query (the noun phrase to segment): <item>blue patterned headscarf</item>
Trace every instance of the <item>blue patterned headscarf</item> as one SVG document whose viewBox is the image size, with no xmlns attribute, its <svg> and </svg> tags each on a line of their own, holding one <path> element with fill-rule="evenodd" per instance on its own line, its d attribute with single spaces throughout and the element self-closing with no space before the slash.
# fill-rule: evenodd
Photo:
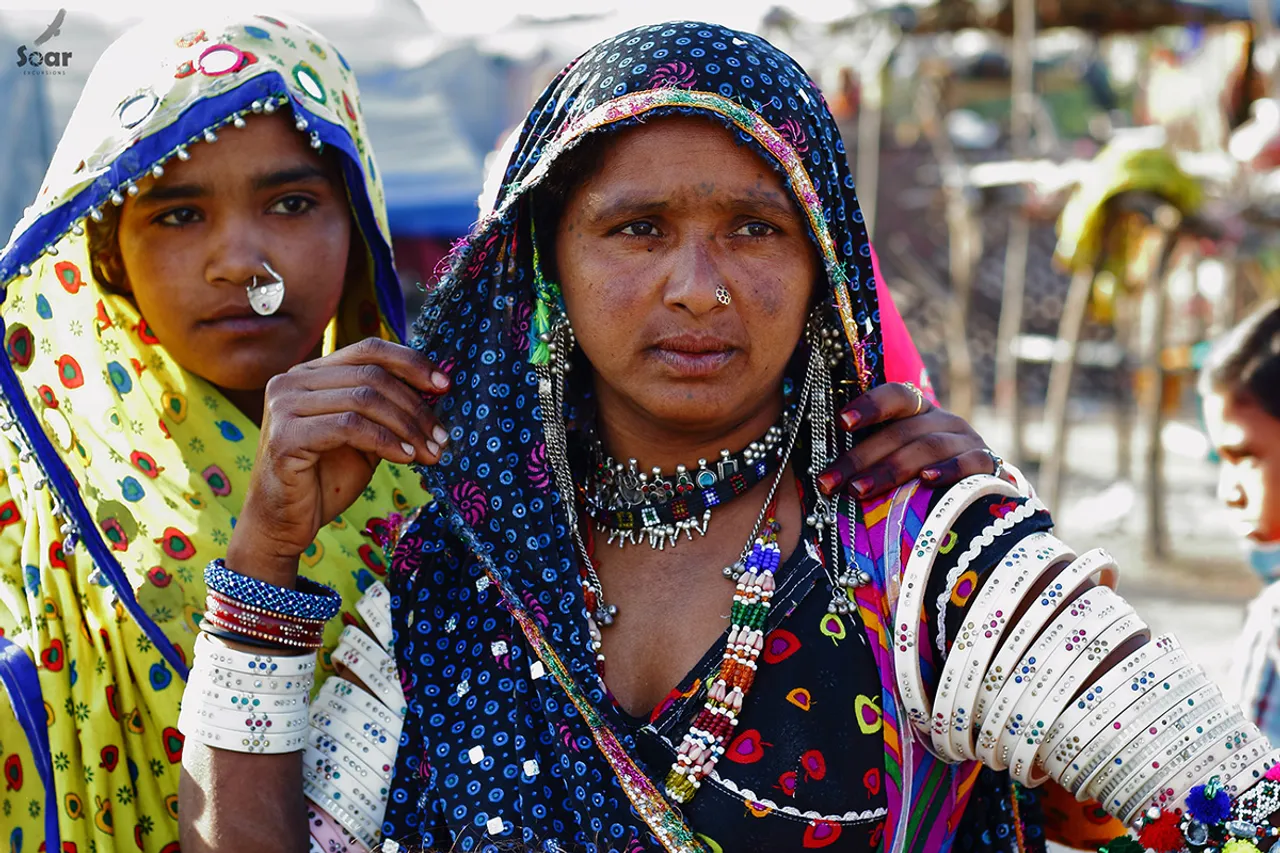
<svg viewBox="0 0 1280 853">
<path fill-rule="evenodd" d="M 819 89 L 795 61 L 757 36 L 703 23 L 676 22 L 638 28 L 604 41 L 566 66 L 529 113 L 492 211 L 456 252 L 418 321 L 416 345 L 452 376 L 454 388 L 437 410 L 451 433 L 451 452 L 423 474 L 439 500 L 422 512 L 398 545 L 391 574 L 397 625 L 397 652 L 411 706 L 385 829 L 388 837 L 435 847 L 470 849 L 488 839 L 560 840 L 588 850 L 647 849 L 657 842 L 669 849 L 702 849 L 638 762 L 629 734 L 612 724 L 589 644 L 578 566 L 564 511 L 548 462 L 543 418 L 564 416 L 540 410 L 535 364 L 546 359 L 537 337 L 562 307 L 554 287 L 535 288 L 530 195 L 554 162 L 587 136 L 670 114 L 703 115 L 718 121 L 784 175 L 826 268 L 828 324 L 843 329 L 851 356 L 837 370 L 852 394 L 883 381 L 881 342 L 870 249 L 843 143 Z"/>
</svg>

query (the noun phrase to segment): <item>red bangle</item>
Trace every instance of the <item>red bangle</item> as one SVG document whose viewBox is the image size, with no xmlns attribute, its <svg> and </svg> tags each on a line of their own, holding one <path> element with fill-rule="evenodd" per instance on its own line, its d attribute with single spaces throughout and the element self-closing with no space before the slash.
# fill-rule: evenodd
<svg viewBox="0 0 1280 853">
<path fill-rule="evenodd" d="M 216 590 L 209 588 L 207 592 L 207 597 L 238 611 L 244 611 L 274 618 L 301 625 L 324 627 L 328 620 L 307 618 L 292 615 L 246 603 L 238 599 Z"/>
<path fill-rule="evenodd" d="M 206 615 L 213 615 L 225 621 L 230 621 L 245 627 L 294 639 L 313 638 L 318 639 L 323 635 L 324 623 L 308 624 L 301 624 L 292 620 L 245 610 L 216 600 L 206 600 Z"/>
<path fill-rule="evenodd" d="M 240 639 L 264 641 L 268 645 L 280 648 L 294 648 L 312 651 L 317 649 L 318 645 L 309 641 L 298 640 L 278 636 L 242 626 L 215 616 L 206 614 L 201 626 L 220 637 L 233 640 Z"/>
<path fill-rule="evenodd" d="M 215 626 L 252 637 L 278 642 L 284 645 L 305 648 L 318 648 L 322 643 L 324 623 L 312 621 L 308 624 L 263 613 L 246 610 L 225 601 L 209 596 L 206 600 L 205 619 Z"/>
</svg>

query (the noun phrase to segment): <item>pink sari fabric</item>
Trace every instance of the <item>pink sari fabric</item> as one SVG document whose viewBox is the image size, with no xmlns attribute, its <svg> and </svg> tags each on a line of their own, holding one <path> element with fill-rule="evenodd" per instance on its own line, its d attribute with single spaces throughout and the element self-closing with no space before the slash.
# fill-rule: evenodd
<svg viewBox="0 0 1280 853">
<path fill-rule="evenodd" d="M 885 379 L 890 382 L 911 382 L 922 390 L 928 399 L 936 405 L 937 401 L 927 370 L 898 310 L 882 274 L 876 253 L 873 248 L 871 257 L 875 278 L 884 352 Z"/>
</svg>

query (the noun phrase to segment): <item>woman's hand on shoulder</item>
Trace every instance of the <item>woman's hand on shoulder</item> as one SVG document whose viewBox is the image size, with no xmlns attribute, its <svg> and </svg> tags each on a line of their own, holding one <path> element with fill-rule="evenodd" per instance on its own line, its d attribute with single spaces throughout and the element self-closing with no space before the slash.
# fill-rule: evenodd
<svg viewBox="0 0 1280 853">
<path fill-rule="evenodd" d="M 973 474 L 991 474 L 995 469 L 994 460 L 984 440 L 966 420 L 932 404 L 915 386 L 904 383 L 887 383 L 871 390 L 852 401 L 836 417 L 843 430 L 857 433 L 877 426 L 882 427 L 859 440 L 852 450 L 838 458 L 819 478 L 819 488 L 828 496 L 844 488 L 860 499 L 874 498 L 919 476 L 932 486 L 947 486 Z"/>
<path fill-rule="evenodd" d="M 347 509 L 364 490 L 380 462 L 435 464 L 439 459 L 448 434 L 433 415 L 426 400 L 450 389 L 449 379 L 422 354 L 406 346 L 370 338 L 276 376 L 267 385 L 258 455 L 249 489 L 228 550 L 228 567 L 274 583 L 293 585 L 299 556 L 309 547 L 322 526 Z"/>
</svg>

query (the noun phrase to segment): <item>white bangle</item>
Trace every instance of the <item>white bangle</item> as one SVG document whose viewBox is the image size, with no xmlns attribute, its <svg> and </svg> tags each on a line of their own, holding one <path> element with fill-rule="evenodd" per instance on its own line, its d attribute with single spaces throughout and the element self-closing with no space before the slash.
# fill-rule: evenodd
<svg viewBox="0 0 1280 853">
<path fill-rule="evenodd" d="M 308 735 L 308 741 L 305 751 L 304 762 L 311 763 L 322 758 L 338 762 L 350 772 L 362 780 L 367 790 L 386 795 L 393 769 L 390 763 L 383 763 L 380 769 L 369 765 L 359 756 L 322 730 L 312 727 Z"/>
<path fill-rule="evenodd" d="M 1223 786 L 1233 797 L 1237 797 L 1262 780 L 1270 769 L 1280 762 L 1280 750 L 1268 744 L 1265 748 L 1258 750 L 1261 754 L 1237 773 Z M 1265 739 L 1259 739 L 1260 744 Z M 1210 777 L 1215 774 L 1211 772 Z"/>
<path fill-rule="evenodd" d="M 1022 701 L 1043 662 L 1054 647 L 1069 636 L 1081 622 L 1089 618 L 1097 611 L 1109 610 L 1120 600 L 1108 587 L 1097 587 L 1087 591 L 1069 605 L 1064 606 L 1012 671 L 992 703 L 981 725 L 976 747 L 977 758 L 987 766 L 999 770 L 1006 770 L 1012 736 L 1017 736 L 1031 709 Z"/>
<path fill-rule="evenodd" d="M 304 753 L 303 775 L 317 786 L 329 793 L 333 799 L 351 803 L 377 826 L 381 826 L 387 803 L 386 795 L 377 795 L 365 788 L 358 778 L 350 773 L 339 763 L 321 755 L 311 756 Z"/>
<path fill-rule="evenodd" d="M 331 793 L 303 776 L 303 793 L 336 820 L 344 829 L 371 850 L 375 849 L 380 835 L 380 827 L 372 826 L 369 819 L 356 809 L 352 808 L 352 804 L 334 798 Z"/>
<path fill-rule="evenodd" d="M 381 765 L 384 761 L 394 763 L 399 742 L 391 740 L 380 730 L 369 731 L 363 728 L 357 729 L 347 722 L 327 712 L 316 710 L 311 714 L 311 727 L 328 732 L 370 765 Z"/>
<path fill-rule="evenodd" d="M 1097 775 L 1084 788 L 1091 798 L 1102 804 L 1109 803 L 1119 809 L 1127 799 L 1123 794 L 1144 775 L 1148 778 L 1164 770 L 1177 754 L 1202 737 L 1204 732 L 1227 721 L 1230 710 L 1215 686 L 1211 686 L 1202 692 L 1195 706 L 1187 710 L 1178 725 L 1167 728 L 1155 737 L 1147 739 L 1141 750 L 1128 765 L 1121 767 L 1109 767 Z"/>
<path fill-rule="evenodd" d="M 1084 594 L 1077 601 L 1092 599 L 1094 608 L 1086 613 L 1067 630 L 1057 635 L 1056 639 L 1048 640 L 1054 634 L 1052 625 L 1033 647 L 1034 660 L 1025 682 L 1014 703 L 1010 716 L 999 733 L 998 752 L 1001 762 L 1013 771 L 1013 750 L 1019 744 L 1033 739 L 1037 750 L 1053 721 L 1040 710 L 1044 701 L 1073 661 L 1087 649 L 1091 641 L 1117 621 L 1133 614 L 1133 609 L 1109 588 L 1099 587 Z M 1019 768 L 1019 777 L 1029 778 L 1032 767 Z M 1040 777 L 1033 784 L 1040 785 L 1046 777 Z"/>
<path fill-rule="evenodd" d="M 329 696 L 316 703 L 314 717 L 318 714 L 325 714 L 344 723 L 354 730 L 369 738 L 388 743 L 398 744 L 403 724 L 399 719 L 393 719 L 389 725 L 385 725 L 378 719 L 359 708 L 334 696 Z"/>
<path fill-rule="evenodd" d="M 1002 641 L 998 633 L 992 638 L 979 636 L 973 652 L 975 658 L 990 657 L 982 668 L 982 679 L 973 699 L 969 700 L 973 708 L 972 719 L 979 722 L 985 719 L 991 702 L 997 696 L 1009 673 L 1022 658 L 1034 640 L 1065 603 L 1074 600 L 1085 585 L 1091 582 L 1114 589 L 1119 578 L 1114 560 L 1103 549 L 1095 549 L 1076 558 L 1040 593 Z M 996 647 L 999 642 L 998 650 L 992 658 L 988 650 Z M 971 744 L 967 757 L 976 757 Z"/>
<path fill-rule="evenodd" d="M 1009 475 L 1016 487 L 1023 496 L 1030 498 L 1036 498 L 1037 494 L 1032 484 L 1018 467 L 1006 461 L 1002 466 L 1005 472 Z"/>
<path fill-rule="evenodd" d="M 319 707 L 322 700 L 334 700 L 359 711 L 389 731 L 394 729 L 397 737 L 403 724 L 403 718 L 392 713 L 383 703 L 367 692 L 346 679 L 335 677 L 327 680 L 322 686 L 314 705 Z"/>
<path fill-rule="evenodd" d="M 1170 785 L 1171 781 L 1183 772 L 1190 773 L 1198 779 L 1203 778 L 1204 772 L 1213 766 L 1231 749 L 1222 741 L 1235 740 L 1228 735 L 1244 736 L 1241 729 L 1245 724 L 1241 715 L 1236 714 L 1203 733 L 1179 752 L 1170 757 L 1154 779 L 1133 779 L 1126 790 L 1118 792 L 1119 796 L 1128 798 L 1118 809 L 1117 815 L 1124 823 L 1131 823 L 1140 811 L 1146 808 L 1146 804 L 1172 798 L 1176 792 Z"/>
<path fill-rule="evenodd" d="M 1165 737 L 1156 740 L 1158 747 L 1146 762 L 1131 767 L 1126 775 L 1108 781 L 1106 789 L 1101 789 L 1097 782 L 1089 789 L 1099 803 L 1116 810 L 1121 820 L 1133 801 L 1148 798 L 1152 792 L 1157 792 L 1164 788 L 1167 780 L 1184 764 L 1192 762 L 1204 752 L 1211 749 L 1220 736 L 1224 736 L 1244 722 L 1236 709 L 1226 704 L 1219 694 L 1218 701 L 1207 700 L 1208 712 L 1202 711 L 1194 723 L 1184 732 L 1164 732 Z M 1205 767 L 1217 763 L 1225 753 L 1221 753 Z"/>
<path fill-rule="evenodd" d="M 292 696 L 309 693 L 314 683 L 314 677 L 310 674 L 299 676 L 275 677 L 250 675 L 219 669 L 211 670 L 201 667 L 201 670 L 208 673 L 208 683 L 214 687 L 228 690 L 250 692 L 256 695 Z"/>
<path fill-rule="evenodd" d="M 316 659 L 314 653 L 296 655 L 251 653 L 232 648 L 201 631 L 196 637 L 195 648 L 197 661 L 202 658 L 219 669 L 244 675 L 270 679 L 290 679 L 313 674 L 316 667 Z"/>
<path fill-rule="evenodd" d="M 1029 787 L 1038 786 L 1048 779 L 1048 774 L 1037 769 L 1038 755 L 1048 730 L 1074 695 L 1078 686 L 1086 681 L 1114 649 L 1135 636 L 1148 630 L 1147 626 L 1127 604 L 1127 612 L 1110 625 L 1101 630 L 1082 652 L 1077 651 L 1072 658 L 1064 656 L 1065 670 L 1056 682 L 1041 689 L 1048 693 L 1030 718 L 1036 720 L 1014 746 L 1010 761 L 1010 772 L 1014 779 Z M 1050 661 L 1045 668 L 1051 671 L 1059 666 L 1059 661 Z M 1069 655 L 1072 651 L 1059 647 Z"/>
<path fill-rule="evenodd" d="M 344 631 L 332 656 L 333 661 L 342 663 L 356 676 L 396 715 L 402 717 L 408 709 L 394 659 L 378 646 L 358 628 L 349 625 Z"/>
<path fill-rule="evenodd" d="M 1233 736 L 1222 741 L 1220 745 L 1225 751 L 1225 757 L 1221 756 L 1215 765 L 1211 759 L 1204 764 L 1208 769 L 1185 768 L 1174 775 L 1160 793 L 1171 797 L 1170 801 L 1177 805 L 1184 805 L 1185 797 L 1194 786 L 1215 776 L 1222 780 L 1229 780 L 1222 787 L 1235 797 L 1237 791 L 1233 781 L 1237 778 L 1251 786 L 1257 780 L 1249 781 L 1249 777 L 1241 775 L 1260 761 L 1265 760 L 1272 748 L 1269 742 L 1254 724 L 1243 722 Z"/>
<path fill-rule="evenodd" d="M 355 606 L 356 611 L 377 640 L 386 651 L 391 652 L 393 645 L 394 633 L 391 620 L 390 593 L 381 581 L 374 581 L 366 590 Z"/>
<path fill-rule="evenodd" d="M 296 711 L 285 712 L 239 711 L 197 703 L 189 710 L 198 725 L 248 733 L 271 735 L 303 729 L 308 725 L 308 713 L 305 707 Z"/>
<path fill-rule="evenodd" d="M 943 588 L 936 601 L 937 619 L 937 632 L 935 643 L 940 660 L 947 655 L 946 642 L 946 611 L 955 587 L 971 564 L 984 550 L 994 544 L 995 540 L 1023 521 L 1046 508 L 1037 500 L 1026 501 L 1001 517 L 997 517 L 969 542 L 965 550 L 947 575 Z"/>
<path fill-rule="evenodd" d="M 206 725 L 191 712 L 184 710 L 179 717 L 179 729 L 187 740 L 230 751 L 257 754 L 276 754 L 301 751 L 306 745 L 307 728 L 271 735 L 225 729 Z"/>
<path fill-rule="evenodd" d="M 1066 545 L 1050 534 L 1041 532 L 1025 537 L 1012 549 L 992 572 L 971 606 L 968 617 L 961 628 L 940 678 L 930 731 L 935 753 L 952 762 L 972 759 L 976 756 L 973 730 L 982 718 L 977 716 L 975 700 L 971 699 L 979 691 L 989 672 L 988 654 L 995 647 L 1026 592 L 1063 560 L 1075 556 Z M 972 716 L 967 713 L 971 706 L 976 711 Z"/>
<path fill-rule="evenodd" d="M 188 687 L 184 692 L 183 702 L 198 702 L 201 706 L 221 708 L 233 711 L 243 711 L 284 712 L 300 710 L 305 711 L 309 704 L 308 693 L 301 690 L 286 694 L 260 694 L 251 690 L 233 690 L 216 686 L 203 676 L 197 678 L 197 673 L 193 670 L 189 676 Z"/>
<path fill-rule="evenodd" d="M 1141 698 L 1150 685 L 1187 664 L 1174 635 L 1166 634 L 1143 646 L 1098 678 L 1059 717 L 1047 734 L 1041 752 L 1045 757 L 1045 768 L 1061 767 L 1054 777 L 1062 786 L 1075 793 L 1070 781 L 1081 769 L 1078 757 L 1121 712 Z"/>
<path fill-rule="evenodd" d="M 920 639 L 923 626 L 921 617 L 925 592 L 940 543 L 948 534 L 955 535 L 949 528 L 973 502 L 988 494 L 1009 494 L 1014 491 L 1007 482 L 988 475 L 979 475 L 966 478 L 948 490 L 929 514 L 922 526 L 902 576 L 901 586 L 893 616 L 894 667 L 900 700 L 910 723 L 923 733 L 928 731 L 932 708 L 924 683 L 921 667 L 922 646 Z M 923 738 L 921 742 L 928 749 L 929 741 Z"/>
<path fill-rule="evenodd" d="M 1079 756 L 1118 715 L 1140 698 L 1140 694 L 1149 689 L 1148 685 L 1159 681 L 1186 665 L 1186 659 L 1174 635 L 1165 634 L 1146 644 L 1101 675 L 1064 710 L 1047 733 L 1040 752 L 1047 770 L 1067 791 L 1077 792 L 1070 782 L 1081 770 Z"/>
<path fill-rule="evenodd" d="M 1124 754 L 1131 745 L 1141 740 L 1142 732 L 1154 735 L 1179 722 L 1185 714 L 1185 700 L 1193 698 L 1209 684 L 1207 678 L 1199 668 L 1187 663 L 1185 653 L 1178 652 L 1173 664 L 1179 668 L 1165 678 L 1156 680 L 1130 706 L 1126 708 L 1092 740 L 1082 746 L 1074 757 L 1075 773 L 1071 776 L 1072 782 L 1084 788 L 1096 773 L 1108 764 L 1127 761 L 1133 753 Z M 1064 749 L 1056 757 L 1060 759 Z"/>
<path fill-rule="evenodd" d="M 1179 699 L 1172 701 L 1171 691 L 1166 693 L 1158 689 L 1173 682 L 1171 678 L 1158 683 L 1156 689 L 1150 690 L 1122 714 L 1090 746 L 1090 756 L 1076 782 L 1087 795 L 1095 796 L 1104 791 L 1111 792 L 1119 781 L 1130 773 L 1139 770 L 1162 746 L 1200 721 L 1213 707 L 1212 702 L 1218 695 L 1217 688 L 1206 680 L 1198 687 Z M 1162 712 L 1156 720 L 1151 719 L 1153 710 Z M 1158 701 L 1153 705 L 1147 700 L 1154 696 Z M 1192 666 L 1185 669 L 1194 672 L 1199 668 Z"/>
</svg>

